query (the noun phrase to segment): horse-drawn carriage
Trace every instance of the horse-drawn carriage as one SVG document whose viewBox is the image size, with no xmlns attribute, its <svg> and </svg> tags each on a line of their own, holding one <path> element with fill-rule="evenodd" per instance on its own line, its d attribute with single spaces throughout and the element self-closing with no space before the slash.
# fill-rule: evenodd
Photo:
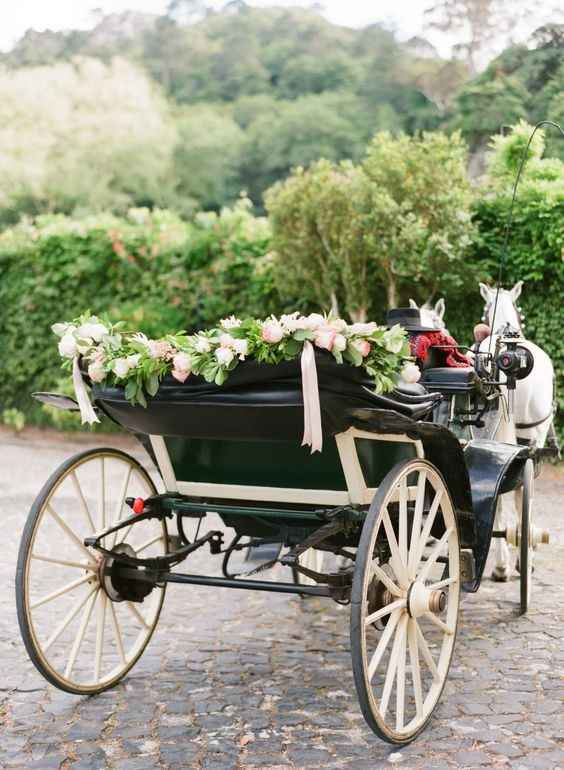
<svg viewBox="0 0 564 770">
<path fill-rule="evenodd" d="M 183 383 L 166 376 L 146 408 L 126 400 L 123 387 L 93 383 L 94 406 L 136 436 L 159 471 L 164 489 L 160 493 L 146 470 L 133 457 L 114 449 L 91 449 L 68 459 L 48 480 L 32 507 L 22 540 L 17 573 L 18 616 L 26 648 L 39 671 L 55 686 L 76 694 L 98 693 L 118 682 L 140 658 L 157 624 L 168 583 L 265 591 L 325 597 L 350 606 L 350 639 L 354 678 L 364 719 L 378 736 L 397 745 L 409 742 L 423 729 L 438 702 L 447 677 L 456 638 L 461 592 L 478 590 L 493 537 L 508 538 L 519 550 L 522 612 L 530 601 L 532 550 L 548 537 L 532 525 L 532 502 L 535 459 L 531 447 L 494 441 L 496 419 L 502 400 L 495 362 L 487 368 L 427 366 L 419 384 L 400 383 L 390 394 L 378 395 L 361 369 L 336 363 L 326 351 L 315 352 L 324 451 L 310 455 L 296 440 L 303 427 L 302 373 L 298 360 L 270 364 L 243 361 L 221 387 L 192 376 Z M 494 517 L 500 494 L 521 490 L 520 520 L 513 529 L 494 531 Z M 212 576 L 173 570 L 203 548 L 217 556 L 218 570 Z M 235 574 L 228 560 L 244 549 L 258 557 L 269 546 L 270 560 L 245 574 Z M 68 400 L 43 393 L 42 400 L 68 407 Z M 262 573 L 272 566 L 276 579 L 265 580 Z M 207 530 L 207 518 L 222 524 Z"/>
</svg>

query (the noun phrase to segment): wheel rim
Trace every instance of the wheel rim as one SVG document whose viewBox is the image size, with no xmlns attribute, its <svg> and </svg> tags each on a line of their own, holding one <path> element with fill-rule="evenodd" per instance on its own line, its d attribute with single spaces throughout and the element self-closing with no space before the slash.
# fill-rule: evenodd
<svg viewBox="0 0 564 770">
<path fill-rule="evenodd" d="M 147 497 L 157 492 L 154 484 L 140 465 L 126 454 L 111 450 L 100 450 L 83 454 L 67 463 L 45 486 L 32 510 L 33 521 L 27 540 L 24 536 L 18 572 L 22 596 L 20 620 L 28 648 L 35 664 L 48 679 L 61 688 L 80 693 L 96 692 L 114 684 L 131 668 L 145 648 L 157 623 L 164 596 L 164 589 L 156 587 L 143 602 L 113 602 L 100 583 L 98 553 L 82 545 L 83 539 L 131 514 L 125 502 L 126 497 Z M 109 549 L 125 542 L 141 557 L 161 555 L 166 551 L 166 528 L 163 523 L 153 520 L 139 522 L 104 539 L 101 544 Z"/>
<path fill-rule="evenodd" d="M 392 471 L 376 496 L 362 534 L 353 589 L 351 636 L 355 680 L 362 709 L 369 724 L 380 736 L 393 743 L 406 743 L 418 734 L 430 717 L 439 699 L 446 680 L 456 637 L 460 589 L 459 542 L 454 509 L 443 479 L 433 466 L 424 461 L 408 461 L 397 471 Z"/>
</svg>

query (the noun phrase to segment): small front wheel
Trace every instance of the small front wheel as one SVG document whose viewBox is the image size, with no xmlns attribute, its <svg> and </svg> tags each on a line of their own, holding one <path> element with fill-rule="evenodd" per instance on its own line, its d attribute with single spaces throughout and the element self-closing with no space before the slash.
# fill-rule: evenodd
<svg viewBox="0 0 564 770">
<path fill-rule="evenodd" d="M 98 552 L 84 546 L 84 539 L 130 515 L 131 511 L 124 502 L 127 497 L 148 497 L 156 493 L 154 483 L 139 463 L 124 452 L 111 449 L 95 449 L 83 452 L 64 462 L 50 477 L 32 505 L 21 541 L 16 576 L 16 598 L 19 623 L 24 643 L 34 665 L 48 681 L 65 691 L 78 694 L 90 694 L 100 692 L 117 683 L 138 660 L 148 643 L 157 624 L 164 597 L 164 587 L 155 587 L 136 601 L 121 600 L 119 590 L 130 597 L 133 587 L 108 576 L 109 564 Z M 106 549 L 144 557 L 164 555 L 167 549 L 166 523 L 155 520 L 142 520 L 102 539 L 102 544 Z"/>
<path fill-rule="evenodd" d="M 450 495 L 440 472 L 428 461 L 411 459 L 398 464 L 388 473 L 377 492 L 365 519 L 357 553 L 351 601 L 351 650 L 354 678 L 361 708 L 368 725 L 381 738 L 393 744 L 407 744 L 417 736 L 425 726 L 438 702 L 446 681 L 456 638 L 460 593 L 459 539 L 457 523 Z"/>
</svg>

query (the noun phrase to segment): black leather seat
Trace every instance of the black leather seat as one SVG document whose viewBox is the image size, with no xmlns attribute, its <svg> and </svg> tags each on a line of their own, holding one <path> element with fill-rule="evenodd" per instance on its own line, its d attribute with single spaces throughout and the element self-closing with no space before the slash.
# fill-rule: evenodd
<svg viewBox="0 0 564 770">
<path fill-rule="evenodd" d="M 478 385 L 480 380 L 475 370 L 471 367 L 464 368 L 442 367 L 436 367 L 423 370 L 422 382 L 429 391 L 437 391 L 441 393 L 449 394 L 464 393 L 473 391 Z"/>
</svg>

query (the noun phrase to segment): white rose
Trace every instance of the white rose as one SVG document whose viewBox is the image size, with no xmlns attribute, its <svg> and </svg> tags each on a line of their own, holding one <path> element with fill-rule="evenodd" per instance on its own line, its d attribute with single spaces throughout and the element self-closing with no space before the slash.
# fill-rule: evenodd
<svg viewBox="0 0 564 770">
<path fill-rule="evenodd" d="M 58 348 L 60 355 L 66 358 L 73 358 L 77 353 L 77 343 L 75 338 L 72 333 L 66 333 L 61 339 L 59 343 Z"/>
<path fill-rule="evenodd" d="M 311 330 L 315 330 L 321 326 L 322 327 L 326 326 L 326 320 L 322 315 L 313 313 L 306 317 L 307 318 L 300 319 L 303 323 L 305 328 Z"/>
<path fill-rule="evenodd" d="M 65 334 L 75 332 L 76 326 L 66 323 L 56 323 L 51 326 L 51 329 L 56 336 L 63 337 Z"/>
<path fill-rule="evenodd" d="M 360 335 L 367 336 L 373 333 L 377 328 L 377 324 L 374 322 L 367 323 L 355 323 L 348 326 L 349 332 Z"/>
<path fill-rule="evenodd" d="M 342 352 L 346 349 L 347 341 L 343 334 L 336 334 L 333 344 L 333 351 Z"/>
<path fill-rule="evenodd" d="M 342 332 L 346 330 L 347 326 L 346 322 L 341 319 L 334 319 L 329 322 L 329 326 L 333 329 L 338 332 Z"/>
<path fill-rule="evenodd" d="M 400 375 L 402 380 L 407 383 L 417 383 L 421 377 L 421 373 L 418 367 L 413 363 L 407 363 L 404 367 Z"/>
<path fill-rule="evenodd" d="M 113 368 L 114 372 L 118 378 L 125 378 L 129 371 L 130 367 L 127 358 L 118 358 L 113 361 Z"/>
<path fill-rule="evenodd" d="M 199 336 L 196 340 L 194 347 L 200 353 L 205 353 L 211 351 L 211 343 L 207 338 Z"/>
<path fill-rule="evenodd" d="M 88 376 L 92 381 L 97 383 L 102 381 L 106 378 L 106 373 L 104 367 L 100 362 L 94 361 L 89 365 L 88 370 Z"/>
<path fill-rule="evenodd" d="M 225 329 L 229 329 L 238 327 L 242 324 L 241 320 L 232 315 L 228 318 L 220 320 L 220 326 Z"/>
<path fill-rule="evenodd" d="M 142 355 L 138 354 L 134 354 L 129 356 L 124 360 L 126 360 L 129 368 L 133 368 L 137 366 Z"/>
<path fill-rule="evenodd" d="M 234 352 L 230 348 L 224 347 L 219 347 L 215 352 L 215 356 L 219 364 L 226 366 L 230 364 L 234 357 Z"/>
<path fill-rule="evenodd" d="M 245 339 L 234 339 L 233 344 L 233 349 L 242 361 L 248 353 L 248 341 Z"/>
<path fill-rule="evenodd" d="M 94 341 L 99 342 L 110 332 L 103 324 L 95 322 L 88 322 L 81 325 L 78 329 L 78 336 L 85 338 L 92 338 Z"/>
</svg>

